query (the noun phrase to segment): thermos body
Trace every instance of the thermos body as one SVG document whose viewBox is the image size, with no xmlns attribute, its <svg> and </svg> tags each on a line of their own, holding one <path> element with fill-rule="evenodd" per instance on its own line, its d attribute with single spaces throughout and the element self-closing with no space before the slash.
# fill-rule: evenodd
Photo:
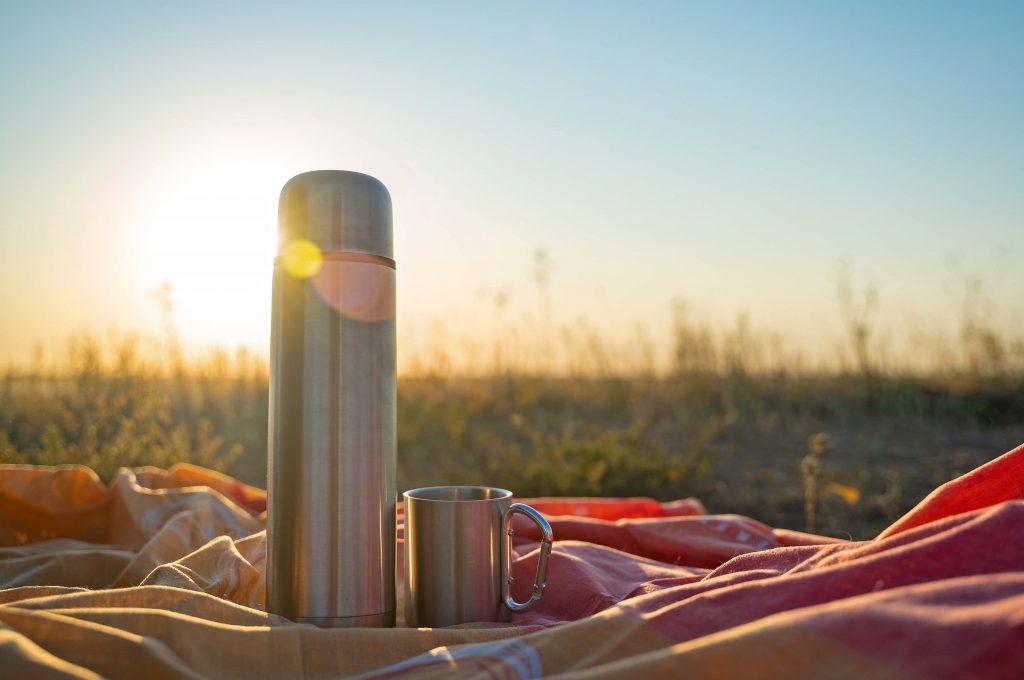
<svg viewBox="0 0 1024 680">
<path fill-rule="evenodd" d="M 319 171 L 299 175 L 286 183 L 280 198 L 280 242 L 273 282 L 269 420 L 267 609 L 290 619 L 325 626 L 393 626 L 395 617 L 396 405 L 395 284 L 390 197 L 383 185 L 373 177 L 351 172 Z"/>
</svg>

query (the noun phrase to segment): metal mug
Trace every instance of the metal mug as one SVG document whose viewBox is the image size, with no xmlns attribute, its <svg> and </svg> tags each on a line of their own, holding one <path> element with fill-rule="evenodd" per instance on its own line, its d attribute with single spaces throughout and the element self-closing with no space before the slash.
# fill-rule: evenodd
<svg viewBox="0 0 1024 680">
<path fill-rule="evenodd" d="M 438 627 L 476 621 L 506 621 L 510 611 L 526 611 L 541 599 L 545 586 L 547 562 L 554 538 L 550 525 L 536 510 L 525 504 L 512 502 L 513 493 L 501 488 L 468 486 L 443 486 L 414 489 L 404 492 L 405 540 L 405 617 L 407 625 L 415 627 Z M 539 526 L 542 536 L 538 565 L 530 599 L 519 603 L 511 595 L 511 568 L 513 528 L 511 520 L 515 514 L 525 515 Z"/>
</svg>

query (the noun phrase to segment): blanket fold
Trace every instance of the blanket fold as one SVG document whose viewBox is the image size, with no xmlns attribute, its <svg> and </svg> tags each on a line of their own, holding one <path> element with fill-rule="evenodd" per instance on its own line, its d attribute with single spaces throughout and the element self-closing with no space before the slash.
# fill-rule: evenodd
<svg viewBox="0 0 1024 680">
<path fill-rule="evenodd" d="M 526 500 L 550 518 L 556 536 L 544 598 L 534 610 L 513 615 L 511 624 L 471 624 L 444 629 L 323 630 L 264 612 L 265 493 L 221 474 L 193 466 L 123 469 L 108 486 L 84 467 L 0 466 L 0 673 L 14 677 L 254 677 L 538 677 L 555 674 L 594 678 L 721 677 L 1024 677 L 1024 445 L 941 487 L 873 541 L 847 542 L 769 527 L 745 516 L 708 514 L 694 498 L 661 504 L 649 499 L 544 498 Z M 539 552 L 534 528 L 517 524 L 514 571 L 519 587 L 529 587 Z"/>
</svg>

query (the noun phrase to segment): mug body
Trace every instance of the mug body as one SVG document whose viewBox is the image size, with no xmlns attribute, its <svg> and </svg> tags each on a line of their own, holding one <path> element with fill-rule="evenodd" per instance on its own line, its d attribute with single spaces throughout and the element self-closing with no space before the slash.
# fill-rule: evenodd
<svg viewBox="0 0 1024 680">
<path fill-rule="evenodd" d="M 504 554 L 503 517 L 511 505 L 513 493 L 495 487 L 446 486 L 414 489 L 404 493 L 405 532 L 405 602 L 404 607 L 406 624 L 413 627 L 438 627 L 476 621 L 507 621 L 509 613 L 503 602 Z"/>
</svg>

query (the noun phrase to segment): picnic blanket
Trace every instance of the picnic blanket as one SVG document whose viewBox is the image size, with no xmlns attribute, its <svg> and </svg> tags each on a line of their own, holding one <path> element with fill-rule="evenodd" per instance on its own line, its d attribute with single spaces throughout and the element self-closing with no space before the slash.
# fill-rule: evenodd
<svg viewBox="0 0 1024 680">
<path fill-rule="evenodd" d="M 297 624 L 264 611 L 265 493 L 225 476 L 195 467 L 123 469 L 108 487 L 84 467 L 0 466 L 0 675 L 15 677 L 336 677 L 352 675 L 375 678 L 432 677 L 530 678 L 558 674 L 589 678 L 722 677 L 1024 677 L 1024 445 L 939 488 L 874 540 L 848 543 L 773 528 L 737 515 L 710 515 L 693 499 L 663 505 L 647 499 L 535 499 L 528 501 L 550 517 L 556 537 L 544 598 L 534 610 L 514 615 L 511 625 L 467 625 L 443 629 L 324 629 Z M 517 528 L 516 581 L 528 587 L 536 566 L 538 537 L 525 525 Z"/>
</svg>

